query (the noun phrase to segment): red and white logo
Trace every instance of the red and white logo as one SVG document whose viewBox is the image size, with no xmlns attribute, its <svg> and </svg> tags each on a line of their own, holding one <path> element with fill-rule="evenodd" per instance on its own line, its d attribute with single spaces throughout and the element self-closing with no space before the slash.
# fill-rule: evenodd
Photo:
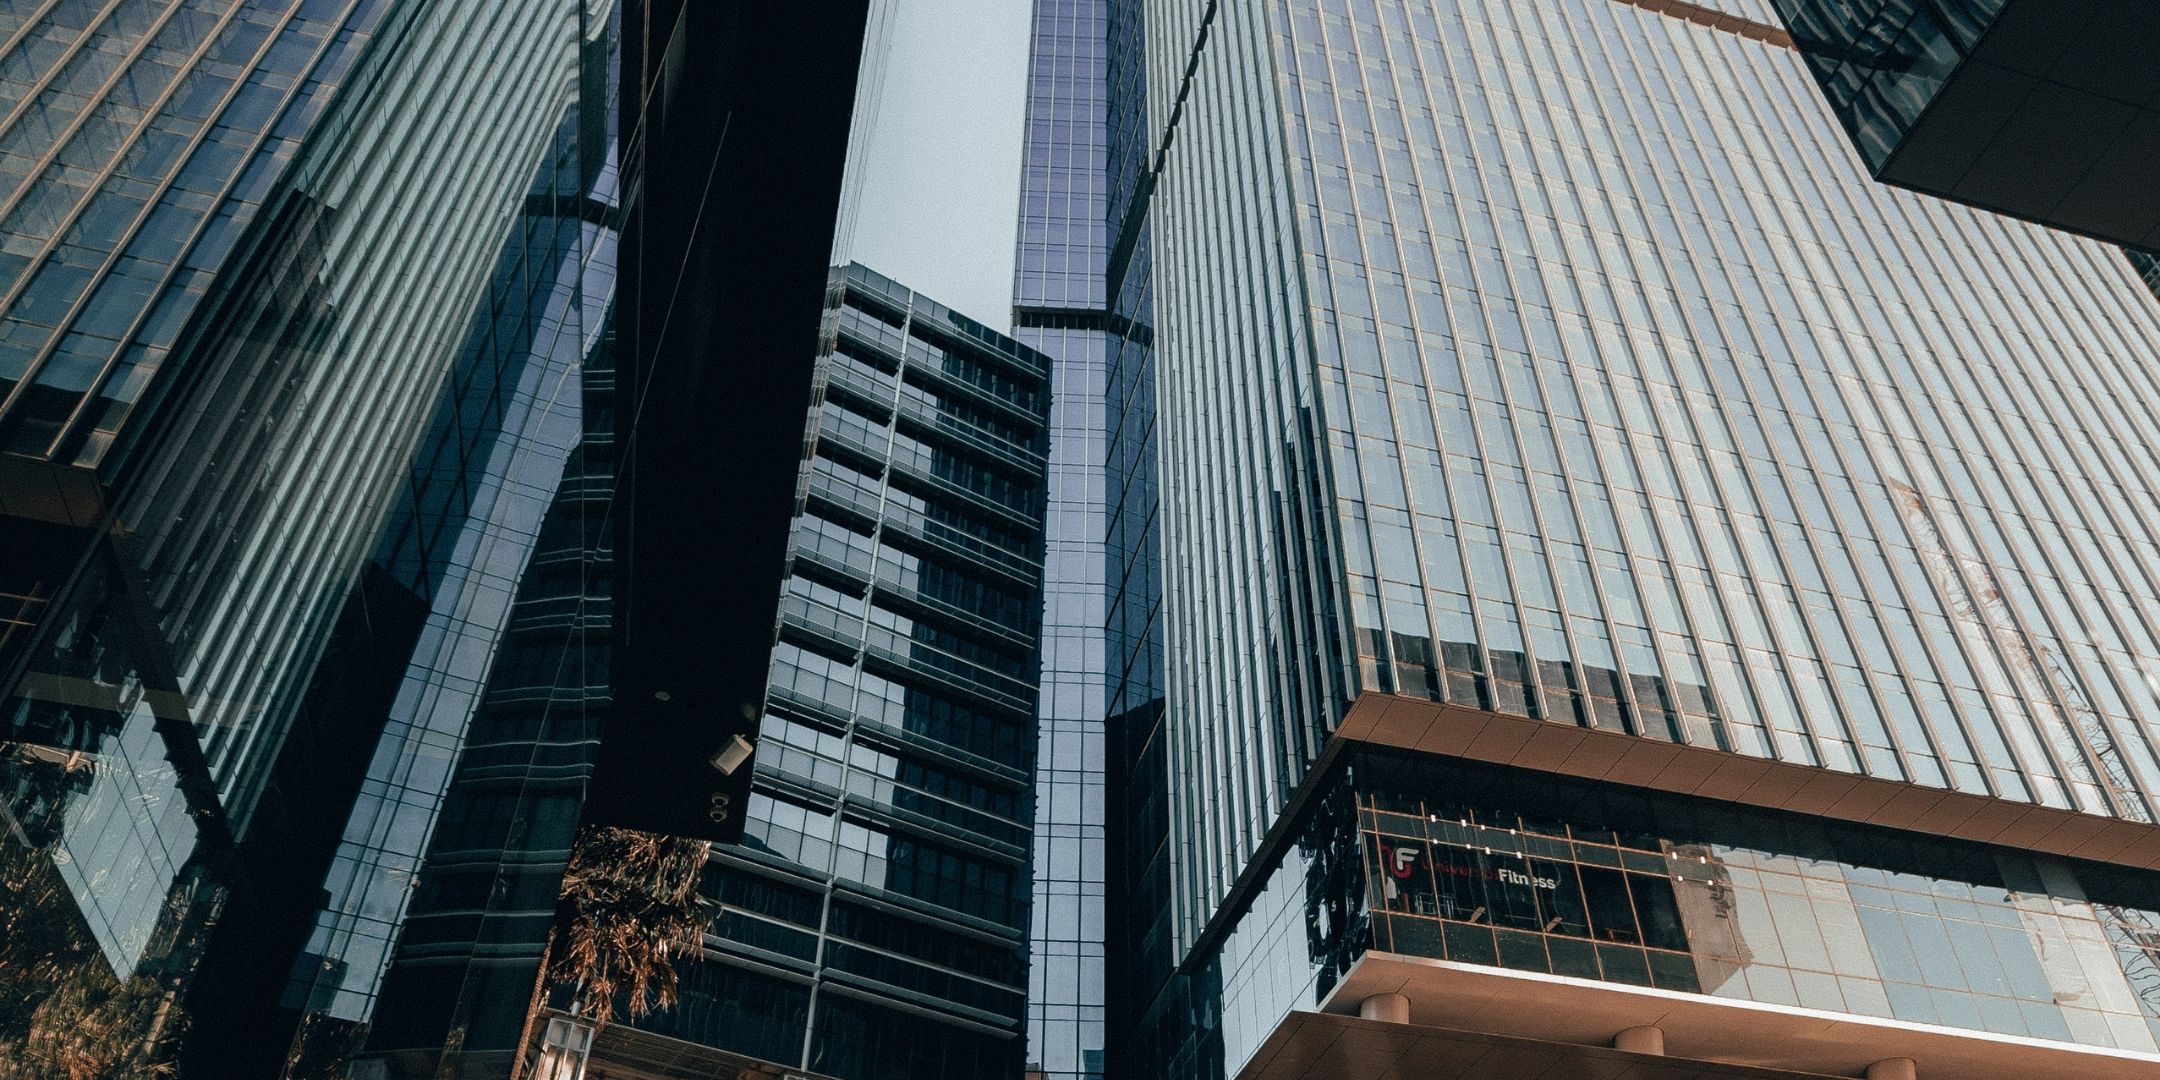
<svg viewBox="0 0 2160 1080">
<path fill-rule="evenodd" d="M 1392 846 L 1382 843 L 1381 848 L 1383 864 L 1391 875 L 1399 879 L 1406 879 L 1410 877 L 1416 863 L 1417 853 L 1416 848 Z"/>
</svg>

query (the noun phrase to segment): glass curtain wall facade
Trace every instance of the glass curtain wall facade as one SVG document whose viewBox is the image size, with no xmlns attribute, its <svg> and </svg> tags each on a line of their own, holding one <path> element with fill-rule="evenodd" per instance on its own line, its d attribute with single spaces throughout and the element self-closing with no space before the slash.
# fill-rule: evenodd
<svg viewBox="0 0 2160 1080">
<path fill-rule="evenodd" d="M 935 1076 L 995 1078 L 1019 1076 L 1024 1044 L 1037 665 L 1051 360 L 857 264 L 835 270 L 806 434 L 801 487 L 742 844 L 715 846 L 702 887 L 715 912 L 700 955 L 681 964 L 682 999 L 674 1008 L 633 1021 L 636 1031 L 714 1048 L 730 1056 L 846 1080 Z M 593 1061 L 628 1064 L 666 1058 L 620 1024 L 603 1031 Z"/>
<path fill-rule="evenodd" d="M 1108 0 L 1036 0 L 1034 16 L 1015 284 L 1014 336 L 1054 358 L 1044 573 L 1042 674 L 1040 686 L 1028 1052 L 1029 1073 L 1067 1080 L 1101 1076 L 1104 1041 L 1105 834 L 1107 745 L 1104 724 L 1108 660 L 1104 630 L 1109 586 L 1106 576 L 1106 383 L 1118 338 L 1107 306 L 1105 269 L 1109 252 L 1107 142 Z"/>
<path fill-rule="evenodd" d="M 323 874 L 308 936 L 283 987 L 283 1005 L 305 1016 L 288 1076 L 299 1078 L 336 1065 L 360 1047 L 407 914 L 439 915 L 450 893 L 481 894 L 448 882 L 476 876 L 471 866 L 419 877 L 455 777 L 460 794 L 447 833 L 474 833 L 472 787 L 520 751 L 551 764 L 585 760 L 606 695 L 588 676 L 587 648 L 607 639 L 608 552 L 577 525 L 603 516 L 612 473 L 611 326 L 619 205 L 613 128 L 613 32 L 606 20 L 583 35 L 584 91 L 605 87 L 598 100 L 572 99 L 498 262 L 493 283 L 370 572 L 409 591 L 414 613 L 403 634 L 375 632 L 366 646 L 406 660 L 374 724 L 381 730 L 354 806 Z M 382 598 L 363 596 L 374 628 Z"/>
<path fill-rule="evenodd" d="M 472 1076 L 512 1076 L 539 995 L 545 951 L 610 702 L 612 535 L 608 525 L 616 463 L 613 312 L 586 305 L 583 365 L 551 388 L 550 424 L 576 418 L 581 434 L 537 529 L 477 698 L 456 665 L 422 652 L 406 675 L 386 742 L 416 743 L 410 764 L 371 774 L 325 887 L 328 898 L 286 992 L 288 1006 L 307 1009 L 296 1056 L 307 1065 L 330 1065 L 358 1053 L 357 1069 L 380 1077 L 433 1076 L 448 1066 Z M 598 289 L 612 238 L 605 235 L 579 270 Z M 454 769 L 440 779 L 444 749 L 454 750 Z M 605 293 L 585 292 L 580 299 L 605 305 Z"/>
<path fill-rule="evenodd" d="M 308 694 L 459 356 L 510 226 L 579 82 L 584 5 L 124 2 L 48 3 L 0 12 L 0 227 L 0 544 L 38 553 L 19 608 L 4 648 L 8 812 L 8 941 L 52 961 L 12 963 L 4 1046 L 33 1056 L 56 1031 L 99 1042 L 110 1068 L 180 1048 L 192 1006 L 205 1009 L 203 1037 L 187 1045 L 189 1067 L 219 1068 L 226 979 L 191 982 L 202 955 L 283 887 L 280 844 L 337 810 L 308 804 L 307 777 L 353 733 L 323 730 Z M 481 47 L 511 59 L 491 66 L 465 62 Z"/>
<path fill-rule="evenodd" d="M 1135 1039 L 1178 963 L 1172 952 L 1167 822 L 1168 792 L 1163 671 L 1161 513 L 1156 482 L 1157 436 L 1150 212 L 1159 139 L 1148 119 L 1145 5 L 1141 0 L 1116 0 L 1108 6 L 1107 118 L 1109 151 L 1111 249 L 1105 275 L 1117 336 L 1112 345 L 1106 405 L 1108 431 L 1106 491 L 1109 502 L 1105 568 L 1111 591 L 1106 623 L 1110 672 L 1106 726 L 1107 755 L 1105 981 L 1120 991 L 1106 996 L 1105 1021 L 1110 1031 L 1124 1033 L 1105 1042 L 1105 1075 L 1146 1075 L 1134 1057 Z"/>
<path fill-rule="evenodd" d="M 2155 1053 L 2160 1015 L 2160 893 L 2152 874 L 1779 813 L 1442 759 L 1373 752 L 1352 763 L 1373 948 L 1395 953 L 2011 1035 Z"/>
<path fill-rule="evenodd" d="M 1147 120 L 1144 4 L 1137 0 L 1046 0 L 1037 4 L 1014 333 L 1056 357 L 1046 572 L 1043 752 L 1038 768 L 1035 965 L 1031 988 L 1030 1069 L 1044 1076 L 1081 1078 L 1117 1072 L 1119 1043 L 1107 1031 L 1134 1027 L 1169 975 L 1164 809 L 1159 565 L 1154 468 L 1153 334 L 1148 215 L 1158 136 Z"/>
<path fill-rule="evenodd" d="M 1754 0 L 1665 12 L 1615 0 L 1257 0 L 1203 5 L 1163 0 L 1145 8 L 1147 114 L 1159 152 L 1150 208 L 1172 950 L 1188 971 L 1147 1027 L 1187 1055 L 1161 1075 L 1236 1073 L 1254 1044 L 1199 1033 L 1234 1014 L 1270 1028 L 1285 1008 L 1312 1008 L 1333 978 L 1286 982 L 1267 966 L 1273 941 L 1338 974 L 1355 958 L 1306 941 L 1306 917 L 1356 908 L 1355 845 L 1294 839 L 1355 808 L 1313 791 L 1312 766 L 1355 697 L 1389 694 L 2133 822 L 2152 821 L 2160 553 L 2146 537 L 2160 506 L 2142 483 L 2160 446 L 2142 421 L 2160 401 L 2147 358 L 2160 350 L 2160 308 L 2114 248 L 1872 184 L 1854 164 L 1797 51 L 1733 27 L 1774 16 Z M 1295 796 L 1308 818 L 1282 822 Z"/>
<path fill-rule="evenodd" d="M 2117 1066 L 2131 1070 L 2151 1062 L 2160 1021 L 2158 882 L 2150 872 L 1529 770 L 1375 747 L 1354 747 L 1322 776 L 1280 861 L 1268 867 L 1164 1015 L 1151 1019 L 1151 1075 L 1237 1075 L 1291 1010 L 1310 1009 L 1347 981 L 1368 952 L 1660 991 L 2145 1055 Z"/>
</svg>

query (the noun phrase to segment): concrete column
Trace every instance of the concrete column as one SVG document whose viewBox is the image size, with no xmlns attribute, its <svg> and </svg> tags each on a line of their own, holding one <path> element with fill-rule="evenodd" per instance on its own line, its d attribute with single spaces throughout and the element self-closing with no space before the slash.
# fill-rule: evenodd
<svg viewBox="0 0 2160 1080">
<path fill-rule="evenodd" d="M 1612 1044 L 1614 1048 L 1629 1052 L 1661 1056 L 1665 1053 L 1664 1034 L 1661 1028 L 1654 1026 L 1638 1026 L 1623 1030 L 1616 1034 Z"/>
<path fill-rule="evenodd" d="M 1408 998 L 1399 993 L 1383 993 L 1367 997 L 1360 1003 L 1360 1016 L 1366 1019 L 1407 1024 L 1410 1019 Z"/>
<path fill-rule="evenodd" d="M 1868 1066 L 1865 1073 L 1865 1080 L 1917 1080 L 1917 1069 L 1915 1061 L 1909 1058 L 1892 1058 L 1878 1061 Z"/>
</svg>

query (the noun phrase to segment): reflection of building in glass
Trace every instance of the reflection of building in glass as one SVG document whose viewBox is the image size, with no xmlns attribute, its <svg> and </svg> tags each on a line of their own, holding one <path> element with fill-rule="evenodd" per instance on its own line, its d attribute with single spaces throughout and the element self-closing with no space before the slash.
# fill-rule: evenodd
<svg viewBox="0 0 2160 1080">
<path fill-rule="evenodd" d="M 686 1077 L 760 1061 L 846 1080 L 902 1076 L 1011 1077 L 1020 1073 L 1026 1005 L 1029 862 L 1049 359 L 858 265 L 835 271 L 800 475 L 801 485 L 742 845 L 715 846 L 703 885 L 715 911 L 702 954 L 681 964 L 682 1001 L 671 1010 L 601 1028 L 592 1042 L 592 1068 L 641 1068 Z"/>
<path fill-rule="evenodd" d="M 1104 294 L 1112 300 L 1113 330 L 1106 381 L 1106 573 L 1110 588 L 1106 624 L 1107 663 L 1104 983 L 1120 990 L 1105 996 L 1105 1030 L 1127 1034 L 1104 1039 L 1104 1075 L 1137 1075 L 1142 1041 L 1129 1034 L 1141 1031 L 1178 962 L 1172 937 L 1167 806 L 1169 798 L 1165 730 L 1161 523 L 1157 489 L 1157 430 L 1149 193 L 1158 139 L 1147 118 L 1146 19 L 1139 0 L 1116 0 L 1107 7 L 1108 58 L 1105 67 L 1111 249 Z"/>
<path fill-rule="evenodd" d="M 448 378 L 503 377 L 497 359 L 472 360 L 469 341 L 515 350 L 519 327 L 472 328 L 475 308 L 511 298 L 490 272 L 578 85 L 587 6 L 355 3 L 37 4 L 0 13 L 0 235 L 0 552 L 0 592 L 12 597 L 0 650 L 9 932 L 0 1051 L 35 1055 L 38 1033 L 71 1032 L 101 1069 L 175 1052 L 204 1075 L 239 1075 L 283 1061 L 274 1002 L 299 939 L 382 717 L 355 703 L 385 688 L 368 636 L 423 617 L 409 590 L 371 560 Z M 492 403 L 467 410 L 460 452 L 490 461 L 482 445 L 518 422 Z M 483 39 L 510 60 L 489 66 L 464 62 Z M 469 508 L 429 505 L 455 531 Z M 37 1075 L 51 1063 L 34 1057 L 6 1062 Z M 525 317 L 485 307 L 482 320 Z"/>
<path fill-rule="evenodd" d="M 1568 1046 L 1605 1026 L 1662 1023 L 1671 1054 L 1843 1075 L 1885 1057 L 1912 1056 L 1954 1075 L 2089 1075 L 2152 1068 L 2160 1001 L 2151 991 L 2159 894 L 2148 871 L 1457 758 L 1367 747 L 1349 750 L 1284 863 L 1257 885 L 1254 905 L 1220 943 L 1229 977 L 1220 990 L 1224 1053 L 1253 1076 L 1358 1076 L 1354 1070 L 1296 1074 L 1266 1063 L 1305 1022 L 1277 1025 L 1283 1009 L 1332 995 L 1357 1003 L 1378 992 L 1407 994 L 1413 1022 L 1535 1040 L 1512 1048 L 1593 1067 L 1605 1052 Z M 1833 1037 L 1776 1022 L 1777 1011 L 1736 1014 L 1673 993 L 1851 1017 Z M 1754 1045 L 1719 1035 L 1718 1022 L 1783 1032 L 1779 1045 Z M 2063 1044 L 2062 1048 L 1993 1044 L 1943 1028 Z M 1495 1002 L 1549 1010 L 1497 1019 Z M 1660 998 L 1610 992 L 1613 985 L 1670 992 Z M 1564 981 L 1513 982 L 1507 971 Z M 1343 859 L 1363 860 L 1345 887 Z"/>
<path fill-rule="evenodd" d="M 557 488 L 529 548 L 499 648 L 474 686 L 458 634 L 424 636 L 412 670 L 435 699 L 424 720 L 393 736 L 441 746 L 439 722 L 472 712 L 400 929 L 380 917 L 414 841 L 400 822 L 435 805 L 422 771 L 386 777 L 398 805 L 355 815 L 340 861 L 359 868 L 361 887 L 333 893 L 313 941 L 331 948 L 290 986 L 293 1001 L 308 996 L 310 1049 L 329 1062 L 363 1039 L 355 1076 L 522 1076 L 593 1048 L 590 1027 L 538 1015 L 567 865 L 581 820 L 665 831 L 686 811 L 704 828 L 720 794 L 742 806 L 752 769 L 719 770 L 728 727 L 758 723 L 733 703 L 763 700 L 801 460 L 772 448 L 800 446 L 814 362 L 866 5 L 859 0 L 777 5 L 640 1 L 625 6 L 612 65 L 584 70 L 587 94 L 605 86 L 622 113 L 580 111 L 579 174 L 556 182 L 574 198 L 529 201 L 537 241 L 556 236 L 589 244 L 544 275 L 584 290 L 562 315 L 580 324 L 581 380 L 553 396 L 557 414 L 582 417 L 583 440 L 554 476 L 535 465 L 528 482 Z M 762 1008 L 776 1001 L 748 980 L 716 986 L 719 969 L 684 972 L 684 984 Z M 544 217 L 576 220 L 576 234 L 550 234 Z M 609 1068 L 627 1067 L 607 1044 Z"/>
<path fill-rule="evenodd" d="M 1113 360 L 1110 547 L 1124 571 L 1112 608 L 1110 884 L 1111 972 L 1175 972 L 1114 1033 L 1108 1059 L 1150 1076 L 1369 1077 L 1411 1026 L 1471 1032 L 1400 1058 L 1439 1077 L 1487 1052 L 1610 1068 L 1621 1031 L 1657 1024 L 1673 1057 L 1846 1076 L 1903 1056 L 1940 1075 L 1995 1078 L 2160 1070 L 2139 989 L 2153 967 L 2139 943 L 2157 905 L 2160 633 L 2160 552 L 2143 539 L 2160 514 L 2144 480 L 2160 453 L 2142 418 L 2159 406 L 2160 311 L 2131 267 L 2107 246 L 1869 183 L 1768 2 L 1292 2 L 1145 9 L 1145 87 L 1108 78 L 1113 128 L 1133 89 L 1148 103 L 1137 184 L 1113 183 L 1111 227 L 1147 245 L 1143 259 L 1111 240 L 1112 294 L 1143 296 L 1153 351 Z M 1379 822 L 1414 800 L 1416 832 Z M 1161 939 L 1141 929 L 1159 901 L 1170 909 Z M 1471 776 L 1513 776 L 1473 800 Z"/>
<path fill-rule="evenodd" d="M 432 836 L 470 836 L 473 783 L 452 783 L 489 761 L 500 775 L 506 757 L 544 741 L 559 765 L 587 754 L 606 700 L 604 670 L 596 687 L 583 662 L 592 639 L 607 640 L 608 552 L 585 535 L 604 514 L 612 473 L 610 333 L 618 220 L 610 102 L 578 102 L 566 114 L 498 261 L 494 282 L 372 565 L 377 593 L 359 601 L 378 611 L 391 581 L 408 592 L 412 617 L 392 630 L 377 615 L 366 648 L 410 660 L 373 706 L 387 713 L 356 802 L 320 883 L 322 893 L 282 1001 L 305 1016 L 303 1062 L 334 1061 L 359 1048 L 408 914 L 425 927 L 440 927 L 450 871 L 419 891 L 415 881 Z M 499 850 L 466 842 L 461 870 L 464 879 L 497 875 Z M 613 34 L 604 30 L 588 37 L 585 62 L 605 72 Z M 561 872 L 543 862 L 529 873 Z"/>
<path fill-rule="evenodd" d="M 1170 969 L 1162 808 L 1161 678 L 1153 483 L 1154 437 L 1146 181 L 1155 145 L 1145 114 L 1141 5 L 1134 0 L 1047 1 L 1036 4 L 1014 319 L 1016 335 L 1056 358 L 1046 576 L 1042 718 L 1037 780 L 1035 901 L 1030 994 L 1030 1069 L 1046 1077 L 1083 1080 L 1119 1070 L 1113 1028 L 1132 1029 Z"/>
<path fill-rule="evenodd" d="M 442 652 L 414 658 L 434 700 L 395 736 L 421 744 L 414 760 L 432 764 L 437 747 L 456 745 L 455 769 L 402 767 L 395 795 L 361 803 L 341 847 L 328 904 L 302 960 L 320 963 L 321 973 L 298 971 L 289 995 L 308 1008 L 309 1050 L 332 1060 L 360 1049 L 390 1076 L 433 1076 L 449 1049 L 462 1069 L 508 1076 L 539 984 L 543 953 L 608 707 L 612 553 L 607 526 L 615 458 L 613 343 L 606 310 L 588 307 L 583 364 L 570 379 L 553 381 L 554 420 L 582 417 L 582 438 L 557 470 L 558 486 L 526 541 L 528 555 L 483 682 L 469 684 Z M 569 258 L 564 269 L 584 273 L 586 286 L 601 286 L 613 270 L 604 236 L 590 262 Z M 435 815 L 432 830 L 417 834 L 399 819 L 417 813 Z M 463 645 L 455 631 L 442 636 L 445 646 Z M 604 305 L 606 293 L 583 294 Z"/>
</svg>

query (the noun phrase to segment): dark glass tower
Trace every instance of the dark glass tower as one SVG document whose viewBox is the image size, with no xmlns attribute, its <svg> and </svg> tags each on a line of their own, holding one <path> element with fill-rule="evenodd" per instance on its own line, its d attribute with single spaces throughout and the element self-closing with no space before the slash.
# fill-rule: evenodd
<svg viewBox="0 0 2160 1080">
<path fill-rule="evenodd" d="M 505 232 L 526 215 L 541 162 L 573 159 L 586 133 L 566 120 L 587 83 L 598 8 L 572 4 L 124 2 L 15 5 L 0 14 L 0 553 L 0 591 L 15 598 L 0 653 L 8 948 L 0 1041 L 10 1067 L 43 1076 L 64 1049 L 80 1067 L 118 1071 L 177 1054 L 188 1074 L 242 1076 L 281 1064 L 293 1014 L 275 1006 L 327 866 L 432 590 L 479 569 L 475 550 L 395 554 L 380 545 L 386 524 L 419 515 L 429 535 L 492 536 L 490 480 L 442 481 L 422 496 L 411 479 L 503 464 L 496 451 L 535 434 L 519 395 L 529 342 L 558 328 L 520 299 L 527 282 L 502 269 Z M 414 462 L 432 430 L 449 457 Z M 501 52 L 502 64 L 469 63 L 480 41 Z"/>
<path fill-rule="evenodd" d="M 835 271 L 817 367 L 770 677 L 741 845 L 715 845 L 703 884 L 715 914 L 698 955 L 679 964 L 683 998 L 673 1009 L 599 1030 L 588 1068 L 639 1068 L 686 1078 L 761 1062 L 843 1080 L 929 1076 L 999 1078 L 1019 1075 L 1023 1044 L 1043 501 L 1050 361 L 1036 352 L 858 265 Z"/>
<path fill-rule="evenodd" d="M 623 86 L 597 144 L 605 164 L 571 204 L 584 242 L 582 302 L 559 322 L 581 326 L 579 379 L 556 384 L 553 412 L 582 419 L 581 442 L 554 478 L 532 469 L 520 481 L 555 487 L 482 687 L 470 682 L 449 636 L 422 640 L 432 700 L 473 712 L 415 882 L 402 817 L 428 796 L 392 775 L 382 813 L 356 817 L 343 850 L 366 887 L 335 894 L 314 939 L 338 949 L 295 979 L 327 1061 L 364 1040 L 354 1076 L 523 1077 L 549 1054 L 544 969 L 580 821 L 669 832 L 683 819 L 703 838 L 739 831 L 751 770 L 712 764 L 731 729 L 756 732 L 735 702 L 762 700 L 799 469 L 798 447 L 811 380 L 867 4 L 850 0 L 783 5 L 645 2 L 626 3 L 605 87 Z M 399 735 L 427 750 L 445 744 L 442 732 L 414 725 Z M 393 920 L 401 877 L 411 889 L 402 929 Z M 602 277 L 615 281 L 611 307 L 594 288 Z M 534 214 L 561 214 L 562 201 L 532 203 Z"/>
<path fill-rule="evenodd" d="M 549 382 L 551 427 L 579 435 L 535 530 L 521 535 L 527 556 L 480 683 L 457 669 L 454 652 L 418 655 L 399 701 L 416 692 L 430 708 L 392 717 L 388 778 L 373 774 L 340 848 L 327 903 L 287 992 L 289 1004 L 307 1007 L 306 1060 L 328 1066 L 359 1053 L 358 1076 L 433 1076 L 446 1056 L 468 1075 L 511 1075 L 540 986 L 543 956 L 610 704 L 613 550 L 607 525 L 616 462 L 614 331 L 602 297 L 585 315 L 600 317 L 580 364 Z M 454 626 L 437 640 L 450 649 L 473 647 Z M 611 262 L 582 264 L 586 275 L 612 275 Z M 544 464 L 535 459 L 525 476 L 535 480 Z"/>
<path fill-rule="evenodd" d="M 1112 971 L 1172 974 L 1136 1021 L 1111 1024 L 1113 1074 L 1353 1078 L 1492 1074 L 1794 1075 L 2137 1075 L 2160 1069 L 2153 999 L 2160 716 L 2149 678 L 2160 570 L 2141 534 L 2156 510 L 2145 476 L 2160 308 L 2110 247 L 1872 184 L 1765 3 L 1312 1 L 1145 6 L 1144 164 L 1119 228 L 1137 226 L 1150 258 L 1118 286 L 1151 298 L 1152 364 L 1116 371 L 1112 543 L 1126 567 L 1110 626 L 1126 665 L 1111 707 L 1117 806 L 1110 815 Z M 1160 685 L 1160 724 L 1120 722 L 1149 702 Z"/>
</svg>

